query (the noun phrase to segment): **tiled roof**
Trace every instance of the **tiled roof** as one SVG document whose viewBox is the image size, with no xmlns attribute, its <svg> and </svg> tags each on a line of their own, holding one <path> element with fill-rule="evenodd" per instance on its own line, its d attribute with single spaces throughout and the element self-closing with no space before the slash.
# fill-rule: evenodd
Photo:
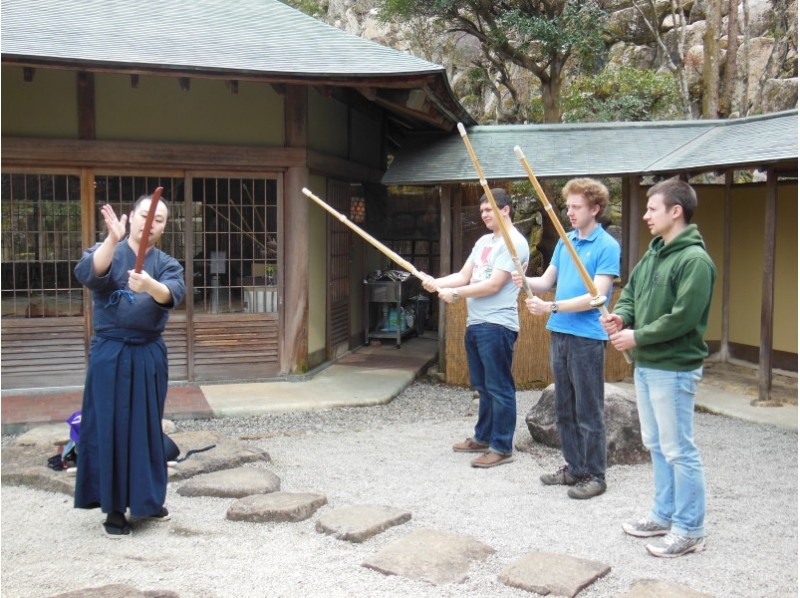
<svg viewBox="0 0 800 598">
<path fill-rule="evenodd" d="M 281 74 L 305 77 L 388 77 L 444 73 L 443 67 L 331 27 L 276 0 L 3 0 L 0 15 L 0 40 L 4 60 L 21 59 L 48 64 L 82 64 L 152 68 L 185 72 L 193 71 L 260 75 Z"/>
<path fill-rule="evenodd" d="M 488 180 L 525 180 L 528 176 L 514 152 L 514 146 L 519 145 L 537 177 L 609 176 L 657 174 L 696 170 L 711 170 L 730 166 L 753 167 L 798 160 L 798 116 L 797 109 L 761 116 L 723 120 L 664 121 L 633 123 L 477 126 L 467 131 L 485 176 Z M 383 179 L 384 184 L 430 184 L 477 180 L 477 174 L 460 135 L 454 133 L 447 135 L 421 135 L 409 140 L 395 157 Z"/>
</svg>

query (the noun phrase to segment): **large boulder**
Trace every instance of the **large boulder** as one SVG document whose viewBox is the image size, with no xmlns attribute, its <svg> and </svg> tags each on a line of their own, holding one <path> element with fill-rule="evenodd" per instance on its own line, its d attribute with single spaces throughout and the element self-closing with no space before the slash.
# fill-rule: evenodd
<svg viewBox="0 0 800 598">
<path fill-rule="evenodd" d="M 621 386 L 606 384 L 604 392 L 607 451 L 607 461 L 609 465 L 626 464 L 637 464 L 649 462 L 649 453 L 642 443 L 640 427 L 634 392 Z M 532 407 L 526 417 L 526 423 L 534 441 L 556 448 L 561 447 L 556 424 L 555 401 L 555 386 L 552 384 L 544 389 L 539 399 Z"/>
</svg>

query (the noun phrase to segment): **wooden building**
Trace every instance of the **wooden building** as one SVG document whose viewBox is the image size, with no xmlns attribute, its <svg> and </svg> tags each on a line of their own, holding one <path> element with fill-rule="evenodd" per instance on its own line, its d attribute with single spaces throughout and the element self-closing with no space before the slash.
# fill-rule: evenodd
<svg viewBox="0 0 800 598">
<path fill-rule="evenodd" d="M 28 389 L 83 384 L 91 318 L 89 297 L 72 275 L 83 250 L 105 236 L 98 209 L 104 202 L 125 214 L 138 197 L 162 185 L 172 213 L 161 247 L 184 263 L 188 298 L 172 316 L 166 333 L 172 381 L 252 380 L 299 375 L 364 341 L 361 302 L 363 275 L 374 265 L 360 240 L 300 193 L 306 186 L 344 213 L 366 206 L 367 221 L 386 196 L 381 181 L 390 152 L 395 152 L 409 132 L 449 131 L 460 121 L 472 124 L 471 118 L 455 100 L 442 67 L 332 28 L 275 0 L 197 0 L 189 3 L 113 0 L 4 0 L 2 7 L 2 389 Z"/>
<path fill-rule="evenodd" d="M 564 179 L 580 176 L 619 178 L 622 182 L 622 283 L 650 243 L 650 234 L 640 219 L 644 213 L 648 181 L 673 176 L 689 178 L 706 173 L 724 175 L 725 185 L 695 184 L 700 203 L 695 217 L 719 272 L 706 341 L 720 360 L 738 359 L 759 364 L 760 400 L 769 401 L 773 368 L 797 372 L 798 292 L 798 190 L 797 186 L 798 112 L 790 111 L 738 119 L 585 124 L 481 126 L 470 128 L 469 136 L 487 179 L 496 184 L 529 179 L 514 151 L 515 146 L 520 146 L 538 179 Z M 439 189 L 442 217 L 442 272 L 458 270 L 462 262 L 446 262 L 446 255 L 460 261 L 471 246 L 462 228 L 467 185 L 476 179 L 475 169 L 458 133 L 418 135 L 401 149 L 382 181 L 388 185 L 417 185 Z M 734 172 L 762 173 L 766 181 L 734 184 Z M 619 356 L 609 351 L 609 358 L 619 360 Z"/>
</svg>

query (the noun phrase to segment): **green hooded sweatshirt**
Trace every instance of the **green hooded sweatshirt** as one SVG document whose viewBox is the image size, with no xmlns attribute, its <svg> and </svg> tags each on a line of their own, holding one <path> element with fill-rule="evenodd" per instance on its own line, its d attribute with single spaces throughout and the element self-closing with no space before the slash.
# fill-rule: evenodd
<svg viewBox="0 0 800 598">
<path fill-rule="evenodd" d="M 613 312 L 622 317 L 625 326 L 633 328 L 637 346 L 632 349 L 632 355 L 637 366 L 670 371 L 690 371 L 701 367 L 709 351 L 703 337 L 707 327 L 716 269 L 705 248 L 704 242 L 696 226 L 692 223 L 667 244 L 660 236 L 652 240 L 647 252 L 633 270 L 629 281 L 622 291 Z"/>
</svg>

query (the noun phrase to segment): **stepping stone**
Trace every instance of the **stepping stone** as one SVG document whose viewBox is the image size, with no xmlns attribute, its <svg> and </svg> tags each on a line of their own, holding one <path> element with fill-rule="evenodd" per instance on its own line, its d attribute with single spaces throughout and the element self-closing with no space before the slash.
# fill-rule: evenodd
<svg viewBox="0 0 800 598">
<path fill-rule="evenodd" d="M 319 508 L 327 503 L 327 499 L 324 495 L 308 493 L 298 493 L 276 492 L 276 493 L 247 496 L 235 502 L 229 509 L 226 516 L 231 521 L 245 521 L 261 523 L 268 522 L 295 522 L 307 519 Z"/>
<path fill-rule="evenodd" d="M 533 552 L 515 561 L 500 572 L 499 579 L 505 585 L 544 595 L 551 594 L 573 598 L 582 590 L 610 571 L 611 567 L 600 562 L 558 554 Z"/>
<path fill-rule="evenodd" d="M 493 548 L 469 536 L 437 531 L 423 528 L 414 531 L 403 538 L 389 545 L 364 562 L 362 566 L 374 569 L 388 575 L 396 575 L 437 585 L 462 582 L 466 579 L 470 563 L 476 560 L 483 560 L 496 551 Z"/>
<path fill-rule="evenodd" d="M 271 471 L 249 467 L 240 467 L 235 469 L 225 470 L 199 475 L 186 482 L 177 489 L 177 493 L 182 496 L 193 497 L 205 496 L 227 498 L 241 498 L 252 495 L 273 493 L 280 490 L 281 479 Z"/>
<path fill-rule="evenodd" d="M 247 463 L 258 462 L 270 462 L 271 458 L 267 452 L 262 449 L 245 444 L 236 439 L 232 439 L 219 433 L 207 431 L 193 431 L 171 434 L 170 438 L 176 443 L 180 450 L 179 460 L 185 457 L 190 450 L 196 450 L 215 445 L 213 449 L 190 455 L 186 460 L 169 467 L 168 472 L 170 481 L 185 479 L 201 474 L 238 467 Z"/>
<path fill-rule="evenodd" d="M 357 505 L 331 511 L 320 516 L 316 524 L 316 531 L 334 536 L 338 539 L 358 543 L 366 540 L 393 526 L 400 525 L 410 520 L 412 516 L 410 512 L 384 506 L 374 505 Z"/>
<path fill-rule="evenodd" d="M 62 471 L 54 471 L 47 466 L 48 459 L 59 451 L 52 443 L 57 439 L 69 440 L 69 430 L 67 424 L 54 424 L 34 429 L 17 439 L 14 445 L 3 447 L 1 455 L 0 479 L 3 485 L 21 485 L 43 490 L 74 495 L 75 476 Z M 214 432 L 199 431 L 174 434 L 170 436 L 180 449 L 182 458 L 190 450 L 216 445 L 212 450 L 191 455 L 188 459 L 168 468 L 169 481 L 186 479 L 201 474 L 235 468 L 251 462 L 271 462 L 270 456 L 266 451 Z"/>
<path fill-rule="evenodd" d="M 684 586 L 651 579 L 641 579 L 633 582 L 631 589 L 627 592 L 619 596 L 619 598 L 714 598 L 713 595 L 696 591 Z"/>
<path fill-rule="evenodd" d="M 151 590 L 141 591 L 133 587 L 122 584 L 110 584 L 108 585 L 81 589 L 51 596 L 50 598 L 179 598 L 179 594 L 175 592 L 167 590 Z"/>
<path fill-rule="evenodd" d="M 27 447 L 43 447 L 55 453 L 58 446 L 66 444 L 70 439 L 70 428 L 66 423 L 43 424 L 34 427 L 17 437 L 13 445 Z"/>
</svg>

